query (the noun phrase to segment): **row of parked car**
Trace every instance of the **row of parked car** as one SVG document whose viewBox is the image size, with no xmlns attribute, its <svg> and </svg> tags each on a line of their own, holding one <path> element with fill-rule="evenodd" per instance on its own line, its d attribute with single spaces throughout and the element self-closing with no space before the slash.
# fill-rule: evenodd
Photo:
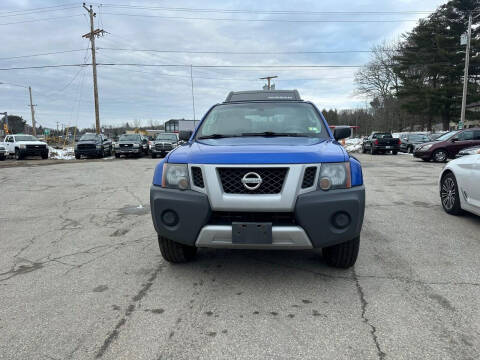
<svg viewBox="0 0 480 360">
<path fill-rule="evenodd" d="M 132 156 L 137 157 L 151 155 L 152 158 L 163 157 L 169 152 L 179 145 L 179 139 L 177 133 L 160 133 L 152 140 L 140 134 L 124 134 L 120 136 L 117 142 L 113 142 L 102 134 L 86 133 L 79 140 L 75 146 L 75 156 L 78 160 L 82 157 L 89 157 L 93 156 L 98 157 L 111 156 L 113 153 L 117 159 L 122 156 L 128 157 Z"/>
<path fill-rule="evenodd" d="M 480 149 L 480 128 L 470 128 L 468 129 L 458 130 L 447 132 L 439 136 L 432 137 L 425 134 L 415 133 L 406 133 L 402 134 L 397 138 L 390 133 L 386 132 L 374 132 L 369 136 L 363 139 L 362 150 L 363 154 L 369 152 L 372 155 L 379 153 L 391 153 L 395 155 L 401 152 L 413 153 L 414 157 L 427 161 L 444 162 L 448 159 L 452 159 L 470 154 L 476 154 Z"/>
<path fill-rule="evenodd" d="M 140 134 L 124 134 L 119 137 L 118 141 L 114 142 L 103 134 L 87 133 L 82 135 L 75 145 L 74 150 L 75 158 L 79 159 L 83 157 L 96 157 L 101 158 L 114 155 L 117 159 L 121 156 L 133 156 L 137 157 L 149 155 L 153 158 L 162 157 L 179 145 L 179 139 L 177 133 L 159 133 L 152 141 Z M 16 160 L 21 160 L 27 156 L 40 156 L 44 159 L 48 159 L 49 151 L 47 143 L 41 141 L 34 136 L 23 134 L 14 134 L 5 136 L 4 143 L 0 142 L 0 161 L 5 159 L 8 155 L 13 155 Z"/>
</svg>

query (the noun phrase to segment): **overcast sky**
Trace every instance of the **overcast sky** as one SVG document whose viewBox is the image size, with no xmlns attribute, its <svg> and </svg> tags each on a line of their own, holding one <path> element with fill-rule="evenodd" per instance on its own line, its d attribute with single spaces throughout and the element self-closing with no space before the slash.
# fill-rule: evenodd
<svg viewBox="0 0 480 360">
<path fill-rule="evenodd" d="M 446 1 L 434 0 L 393 0 L 251 1 L 195 1 L 191 0 L 113 1 L 106 3 L 93 3 L 96 13 L 96 26 L 109 32 L 97 40 L 97 63 L 108 63 L 211 65 L 363 65 L 369 60 L 369 53 L 302 54 L 298 52 L 350 50 L 368 50 L 375 44 L 396 39 L 416 25 L 416 20 L 428 14 L 408 13 L 414 11 L 432 11 Z M 52 0 L 1 0 L 0 5 L 0 68 L 90 63 L 89 42 L 81 36 L 89 31 L 89 20 L 80 2 Z M 111 125 L 138 120 L 144 125 L 163 122 L 171 118 L 193 118 L 190 66 L 168 67 L 98 66 L 98 75 L 101 123 Z M 0 111 L 22 116 L 31 122 L 27 89 L 15 85 L 32 86 L 37 120 L 43 126 L 54 128 L 57 122 L 82 127 L 94 125 L 93 85 L 91 66 L 0 71 L 0 107 Z M 264 83 L 257 78 L 268 75 L 278 75 L 277 89 L 298 89 L 303 98 L 315 102 L 319 108 L 352 108 L 365 106 L 365 100 L 354 95 L 353 76 L 357 68 L 289 69 L 265 68 L 194 68 L 193 73 L 196 118 L 201 117 L 212 104 L 223 101 L 230 90 L 260 89 Z M 296 52 L 292 54 L 221 54 L 137 52 L 117 49 L 230 52 Z M 326 14 L 325 12 L 404 12 L 400 14 Z M 61 54 L 5 59 L 10 57 L 71 50 Z M 40 9 L 29 12 L 25 10 L 64 5 L 64 9 Z M 306 20 L 336 20 L 361 22 L 311 22 Z M 396 20 L 392 22 L 362 22 L 362 20 Z M 298 13 L 271 14 L 284 10 Z M 107 4 L 130 5 L 126 7 L 112 7 Z M 224 10 L 245 10 L 249 12 L 233 12 Z M 197 11 L 214 9 L 223 11 Z"/>
</svg>

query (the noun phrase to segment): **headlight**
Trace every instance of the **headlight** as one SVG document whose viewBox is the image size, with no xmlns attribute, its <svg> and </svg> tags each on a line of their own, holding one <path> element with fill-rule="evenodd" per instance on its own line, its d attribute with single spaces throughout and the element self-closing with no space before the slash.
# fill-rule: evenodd
<svg viewBox="0 0 480 360">
<path fill-rule="evenodd" d="M 322 163 L 320 167 L 319 182 L 319 188 L 326 191 L 332 189 L 340 189 L 351 188 L 350 162 L 344 162 L 342 163 Z"/>
<path fill-rule="evenodd" d="M 101 145 L 96 145 L 96 149 L 101 149 Z"/>
<path fill-rule="evenodd" d="M 164 166 L 163 171 L 162 186 L 168 188 L 174 188 L 182 190 L 186 190 L 190 187 L 189 182 L 188 172 L 188 168 L 187 164 L 173 164 L 165 163 Z"/>
<path fill-rule="evenodd" d="M 138 144 L 133 144 L 134 149 L 135 148 L 139 148 L 141 146 Z"/>
<path fill-rule="evenodd" d="M 119 144 L 115 144 L 115 148 L 120 148 L 120 145 Z"/>
<path fill-rule="evenodd" d="M 26 145 L 25 144 L 21 144 L 20 143 L 19 148 L 24 149 L 26 148 Z"/>
<path fill-rule="evenodd" d="M 429 149 L 434 145 L 432 144 L 426 144 L 428 145 L 423 145 L 417 149 L 425 151 Z"/>
<path fill-rule="evenodd" d="M 75 144 L 74 146 L 74 150 L 77 150 L 78 148 L 78 144 Z"/>
</svg>

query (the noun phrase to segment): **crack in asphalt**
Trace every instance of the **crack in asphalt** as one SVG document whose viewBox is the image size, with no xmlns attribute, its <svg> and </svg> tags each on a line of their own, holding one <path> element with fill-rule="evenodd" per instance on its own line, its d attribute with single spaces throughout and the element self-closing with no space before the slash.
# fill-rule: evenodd
<svg viewBox="0 0 480 360">
<path fill-rule="evenodd" d="M 95 356 L 96 360 L 97 359 L 101 358 L 110 347 L 111 345 L 118 337 L 122 328 L 126 323 L 128 319 L 132 314 L 135 310 L 136 304 L 140 301 L 146 296 L 159 274 L 163 268 L 163 263 L 160 263 L 157 267 L 151 274 L 147 281 L 140 289 L 137 294 L 132 297 L 132 301 L 127 308 L 123 317 L 117 323 L 112 331 L 108 334 L 99 350 L 97 352 Z"/>
<path fill-rule="evenodd" d="M 356 274 L 355 269 L 353 269 L 353 277 L 360 300 L 361 306 L 361 315 L 362 321 L 370 327 L 370 333 L 373 341 L 375 345 L 378 358 L 381 360 L 385 359 L 386 353 L 382 351 L 378 340 L 377 331 L 376 327 L 371 323 L 369 319 L 366 315 L 366 312 L 368 304 L 367 300 L 365 299 L 365 295 L 363 289 L 360 284 L 359 280 Z"/>
</svg>

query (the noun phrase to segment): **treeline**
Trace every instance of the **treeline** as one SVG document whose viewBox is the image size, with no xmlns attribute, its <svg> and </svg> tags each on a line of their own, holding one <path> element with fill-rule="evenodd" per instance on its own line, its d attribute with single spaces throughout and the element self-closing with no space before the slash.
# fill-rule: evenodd
<svg viewBox="0 0 480 360">
<path fill-rule="evenodd" d="M 334 125 L 342 123 L 361 126 L 361 133 L 365 134 L 373 130 L 386 131 L 395 131 L 432 130 L 435 124 L 439 124 L 440 130 L 448 130 L 451 122 L 456 123 L 460 120 L 466 49 L 460 42 L 461 36 L 467 32 L 469 13 L 476 8 L 473 14 L 467 104 L 480 101 L 480 31 L 479 0 L 453 0 L 441 6 L 427 18 L 421 19 L 416 27 L 410 32 L 403 34 L 399 40 L 389 43 L 385 42 L 373 47 L 371 60 L 355 74 L 356 93 L 365 96 L 370 106 L 366 109 L 346 110 L 342 111 L 324 110 L 324 114 L 329 122 Z M 468 111 L 467 107 L 466 120 L 480 119 L 480 112 Z"/>
</svg>

